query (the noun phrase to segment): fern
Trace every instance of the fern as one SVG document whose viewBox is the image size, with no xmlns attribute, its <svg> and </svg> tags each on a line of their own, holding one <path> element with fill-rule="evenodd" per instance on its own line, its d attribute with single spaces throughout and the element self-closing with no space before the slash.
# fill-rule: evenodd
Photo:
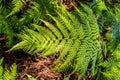
<svg viewBox="0 0 120 80">
<path fill-rule="evenodd" d="M 43 19 L 48 20 L 49 20 L 47 16 L 45 15 L 52 12 L 53 12 L 54 15 L 55 13 L 54 8 L 56 4 L 57 3 L 50 3 L 53 1 L 47 0 L 37 0 L 35 1 L 30 1 L 31 5 L 32 6 L 28 5 L 24 5 L 26 6 L 25 10 L 23 7 L 24 11 L 24 13 L 20 16 L 22 16 L 19 21 L 21 24 L 27 24 L 32 22 L 32 23 L 36 24 L 40 24 L 41 23 L 40 20 L 41 19 L 45 18 Z"/>
<path fill-rule="evenodd" d="M 17 67 L 15 63 L 11 65 L 13 66 L 10 67 L 10 70 L 6 69 L 3 68 L 3 63 L 2 65 L 3 61 L 3 58 L 1 58 L 0 61 L 0 80 L 15 80 L 16 76 Z"/>
<path fill-rule="evenodd" d="M 14 5 L 13 10 L 5 17 L 7 17 L 11 16 L 16 13 L 19 12 L 25 3 L 25 1 L 23 0 L 13 0 L 12 3 Z"/>
<path fill-rule="evenodd" d="M 6 36 L 7 42 L 6 40 L 6 45 L 9 46 L 13 43 L 13 38 L 14 34 L 13 36 L 13 31 L 9 24 L 7 19 L 5 18 L 9 11 L 10 10 L 6 9 L 2 6 L 0 6 L 0 34 L 8 35 Z M 2 46 L 2 45 L 1 44 L 1 46 Z"/>
<path fill-rule="evenodd" d="M 0 80 L 2 79 L 2 75 L 4 70 L 2 65 L 3 59 L 2 57 L 0 60 Z"/>
<path fill-rule="evenodd" d="M 106 37 L 108 41 L 103 41 L 101 42 L 105 43 L 103 48 L 101 49 L 103 50 L 102 54 L 104 54 L 100 60 L 100 62 L 98 66 L 99 66 L 99 70 L 97 74 L 97 80 L 118 80 L 120 79 L 119 74 L 120 76 L 119 68 L 120 70 L 120 55 L 119 57 L 120 49 L 119 51 L 120 46 L 119 46 L 120 44 L 119 39 L 120 41 L 119 35 L 120 37 L 120 31 L 119 33 L 120 25 L 120 14 L 119 16 L 120 12 L 118 4 L 116 7 L 114 4 L 114 11 L 112 8 L 111 9 L 109 4 L 108 6 L 106 2 L 106 5 L 105 5 L 107 9 L 107 11 L 103 11 L 106 12 L 105 14 L 108 14 L 106 15 L 105 16 L 103 12 L 102 13 L 100 16 L 103 16 L 104 20 L 105 18 L 109 20 L 107 22 L 108 26 L 112 29 L 110 31 L 109 29 L 107 30 L 107 26 L 103 25 L 104 30 L 105 29 L 109 32 L 103 34 L 106 34 L 105 39 Z M 105 24 L 104 22 L 103 24 Z"/>
<path fill-rule="evenodd" d="M 24 33 L 21 35 L 23 40 L 10 49 L 9 51 L 17 50 L 18 49 L 22 49 L 28 53 L 33 55 L 37 53 L 41 53 L 40 57 L 45 56 L 51 55 L 59 52 L 60 54 L 58 58 L 55 62 L 55 64 L 57 64 L 53 70 L 61 72 L 66 72 L 63 74 L 65 74 L 64 78 L 65 80 L 69 80 L 70 76 L 76 72 L 79 72 L 79 78 L 77 79 L 80 79 L 85 76 L 86 72 L 91 74 L 89 75 L 95 77 L 96 75 L 96 80 L 119 80 L 120 70 L 119 72 L 120 64 L 120 31 L 119 33 L 120 27 L 120 7 L 119 3 L 120 1 L 117 0 L 93 0 L 93 5 L 91 2 L 90 5 L 92 4 L 92 10 L 89 7 L 85 5 L 81 4 L 80 5 L 80 9 L 79 9 L 75 7 L 75 11 L 73 12 L 74 13 L 66 11 L 62 6 L 62 9 L 58 10 L 58 9 L 57 0 L 53 2 L 49 0 L 30 0 L 31 4 L 29 4 L 23 0 L 12 0 L 8 2 L 4 0 L 0 0 L 0 34 L 5 35 L 7 39 L 7 46 L 11 45 L 14 41 L 14 37 L 18 37 L 18 35 L 15 35 L 21 32 L 25 29 Z M 17 68 L 12 66 L 10 70 L 4 69 L 2 65 L 0 67 L 0 78 L 6 80 L 12 79 L 13 80 L 15 79 L 15 75 L 16 71 L 13 71 Z M 108 40 L 107 41 L 101 40 L 99 40 L 100 36 L 100 32 L 103 33 L 101 36 Z M 112 29 L 111 31 L 107 30 L 105 23 L 107 23 L 110 28 Z M 111 20 L 106 22 L 105 18 L 109 19 Z M 106 33 L 104 33 L 104 29 L 105 30 L 109 31 Z M 2 64 L 3 59 L 1 59 L 0 62 Z M 92 11 L 93 10 L 95 13 L 95 15 L 94 15 Z M 97 22 L 95 16 L 96 15 L 96 16 L 98 20 Z M 57 9 L 55 13 L 54 9 Z M 114 4 L 110 4 L 114 2 Z M 57 6 L 57 8 L 55 8 L 53 8 Z M 99 29 L 100 27 L 100 31 L 99 33 Z M 2 46 L 4 45 L 0 45 L 0 47 Z M 117 2 L 116 4 L 115 1 Z M 52 13 L 54 14 L 49 14 Z"/>
<path fill-rule="evenodd" d="M 120 47 L 120 43 L 115 50 L 114 49 L 114 53 L 113 51 L 111 57 L 103 62 L 102 62 L 98 65 L 104 69 L 102 71 L 101 69 L 100 75 L 102 76 L 98 76 L 98 80 L 104 80 L 102 79 L 109 80 L 119 80 L 120 79 L 119 74 L 120 76 L 120 69 L 119 71 L 120 67 L 120 54 L 119 56 L 120 50 L 119 49 Z M 100 77 L 101 77 L 101 78 L 100 79 Z"/>
<path fill-rule="evenodd" d="M 22 0 L 11 0 L 7 1 L 3 0 L 1 1 L 0 2 L 0 35 L 5 36 L 5 41 L 4 39 L 5 45 L 2 44 L 4 43 L 0 43 L 0 45 L 2 49 L 6 47 L 10 47 L 15 44 L 20 40 L 19 34 L 23 31 L 28 28 L 34 30 L 32 26 L 29 25 L 32 23 L 37 24 L 41 24 L 40 18 L 41 19 L 45 18 L 46 14 L 48 14 L 51 10 L 53 13 L 54 9 L 53 7 L 55 6 L 53 2 L 52 4 L 51 1 L 47 0 L 38 0 L 34 1 L 32 0 L 28 1 Z M 48 20 L 48 18 L 47 18 L 44 20 Z M 47 6 L 44 5 L 47 4 Z"/>
<path fill-rule="evenodd" d="M 91 9 L 87 6 L 83 4 L 81 4 L 81 9 L 80 11 L 77 7 L 76 10 L 76 14 L 73 14 L 69 12 L 64 9 L 63 8 L 62 13 L 58 13 L 58 17 L 54 17 L 50 15 L 50 16 L 55 22 L 55 24 L 52 24 L 46 21 L 42 20 L 41 20 L 45 25 L 45 27 L 44 27 L 34 24 L 33 25 L 36 29 L 38 31 L 34 31 L 29 29 L 27 30 L 27 34 L 23 34 L 23 41 L 17 44 L 8 51 L 18 50 L 16 49 L 22 49 L 31 54 L 34 54 L 38 52 L 42 52 L 41 56 L 46 56 L 51 55 L 54 53 L 58 53 L 56 52 L 60 51 L 60 55 L 56 61 L 55 63 L 61 62 L 54 69 L 54 70 L 59 71 L 68 71 L 67 75 L 68 74 L 70 74 L 70 75 L 77 71 L 81 71 L 79 72 L 81 73 L 79 78 L 83 77 L 85 74 L 89 65 L 91 68 L 90 73 L 93 75 L 95 75 L 97 71 L 96 70 L 96 64 L 97 56 L 100 52 L 100 47 L 99 37 L 100 37 L 99 33 L 99 29 L 94 15 L 93 14 Z M 91 64 L 89 63 L 92 62 Z"/>
</svg>

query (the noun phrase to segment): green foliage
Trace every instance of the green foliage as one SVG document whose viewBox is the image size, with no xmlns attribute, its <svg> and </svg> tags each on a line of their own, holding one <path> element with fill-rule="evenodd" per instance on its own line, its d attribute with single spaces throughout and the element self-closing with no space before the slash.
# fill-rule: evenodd
<svg viewBox="0 0 120 80">
<path fill-rule="evenodd" d="M 120 51 L 120 43 L 117 42 L 117 45 L 116 42 L 112 42 L 112 45 L 111 43 L 110 41 L 109 48 L 107 48 L 106 56 L 107 54 L 106 59 L 105 61 L 101 60 L 101 61 L 98 66 L 99 66 L 99 70 L 100 68 L 97 78 L 97 80 L 104 80 L 102 79 L 107 80 L 119 80 L 120 79 L 119 74 L 120 76 L 120 53 L 119 55 Z"/>
<path fill-rule="evenodd" d="M 3 59 L 4 58 L 0 59 L 0 79 L 2 79 L 3 70 L 2 61 L 3 63 Z"/>
<path fill-rule="evenodd" d="M 57 0 L 22 0 L 11 0 L 7 3 L 6 4 L 7 0 L 1 0 L 0 3 L 0 35 L 5 35 L 6 39 L 6 43 L 7 47 L 9 47 L 16 43 L 14 39 L 15 38 L 19 39 L 19 33 L 22 38 L 22 41 L 11 48 L 8 52 L 13 50 L 22 49 L 28 53 L 33 55 L 37 53 L 41 53 L 40 57 L 51 55 L 55 53 L 60 53 L 59 57 L 57 59 L 54 64 L 57 64 L 53 70 L 55 71 L 64 72 L 64 80 L 69 80 L 70 76 L 76 72 L 79 72 L 79 78 L 77 79 L 80 79 L 86 75 L 86 72 L 90 74 L 91 78 L 96 76 L 96 80 L 118 80 L 120 79 L 119 74 L 120 76 L 120 54 L 119 56 L 120 50 L 120 9 L 119 0 L 93 0 L 89 5 L 92 9 L 92 10 L 87 6 L 83 4 L 80 4 L 80 9 L 73 7 L 75 8 L 74 12 L 70 12 L 66 11 L 64 7 L 60 8 L 57 3 L 58 3 Z M 13 77 L 7 77 L 5 76 L 9 76 L 10 72 L 14 73 L 10 75 L 15 75 L 16 71 L 14 71 L 16 68 L 14 63 L 13 65 L 10 69 L 12 70 L 5 70 L 1 65 L 0 68 L 0 76 L 5 80 L 12 78 Z M 31 80 L 33 79 L 31 76 L 27 75 Z M 1 59 L 0 62 L 2 64 L 3 59 Z M 0 43 L 0 47 L 3 46 Z M 14 77 L 13 80 L 15 79 Z"/>
<path fill-rule="evenodd" d="M 15 63 L 11 65 L 13 66 L 10 67 L 10 70 L 8 69 L 3 68 L 3 63 L 2 65 L 3 61 L 3 58 L 1 58 L 0 61 L 0 80 L 15 80 L 16 77 L 17 67 Z"/>
<path fill-rule="evenodd" d="M 20 10 L 23 6 L 25 3 L 25 1 L 23 0 L 14 0 L 11 2 L 14 6 L 12 10 L 6 17 L 12 16 L 14 14 L 20 11 Z"/>
<path fill-rule="evenodd" d="M 98 65 L 100 70 L 99 71 L 97 76 L 97 80 L 118 80 L 120 79 L 119 74 L 120 76 L 120 57 L 119 55 L 120 51 L 119 47 L 120 49 L 119 43 L 120 45 L 120 31 L 119 33 L 120 25 L 120 9 L 119 7 L 120 5 L 118 5 L 119 1 L 115 3 L 114 2 L 113 4 L 114 0 L 109 0 L 109 1 L 107 0 L 103 1 L 101 0 L 102 3 L 104 3 L 104 8 L 101 9 L 100 7 L 102 6 L 103 8 L 103 4 L 97 3 L 97 5 L 93 6 L 93 10 L 95 11 L 98 18 L 98 23 L 100 28 L 101 26 L 101 31 L 102 35 L 100 36 L 104 36 L 104 39 L 102 41 L 103 45 L 102 46 L 102 54 L 103 54 L 100 61 L 99 65 Z"/>
<path fill-rule="evenodd" d="M 8 47 L 11 43 L 12 45 L 13 39 L 12 41 L 13 35 L 13 31 L 11 27 L 9 26 L 12 24 L 9 24 L 7 19 L 4 17 L 6 16 L 8 12 L 7 13 L 8 10 L 1 6 L 0 7 L 0 34 L 4 34 L 8 36 L 5 37 L 8 39 L 6 43 L 6 44 Z M 2 46 L 2 45 L 1 44 L 1 46 Z"/>
<path fill-rule="evenodd" d="M 88 66 L 89 66 L 91 70 L 90 71 L 91 74 L 94 75 L 97 73 L 96 66 L 96 62 L 98 55 L 100 52 L 100 47 L 101 49 L 99 38 L 100 37 L 99 30 L 96 19 L 92 12 L 92 11 L 88 6 L 81 4 L 81 10 L 80 10 L 77 8 L 76 7 L 75 14 L 73 14 L 67 11 L 64 8 L 60 11 L 62 11 L 62 13 L 58 13 L 58 17 L 54 17 L 50 15 L 49 16 L 56 22 L 53 24 L 44 20 L 40 20 L 44 23 L 45 27 L 34 24 L 33 25 L 36 29 L 38 31 L 32 31 L 34 30 L 27 29 L 27 34 L 23 34 L 23 41 L 17 44 L 8 51 L 10 51 L 20 49 L 22 49 L 31 54 L 34 54 L 38 52 L 42 52 L 41 56 L 46 56 L 51 55 L 54 53 L 60 52 L 60 55 L 56 61 L 57 65 L 59 62 L 60 64 L 53 69 L 56 71 L 65 71 L 67 72 L 65 73 L 70 75 L 77 71 L 78 71 L 81 73 L 79 78 L 82 78 L 85 74 L 87 70 Z"/>
<path fill-rule="evenodd" d="M 35 78 L 30 75 L 27 74 L 28 79 L 31 80 L 35 80 Z"/>
<path fill-rule="evenodd" d="M 24 31 L 24 30 L 28 28 L 33 29 L 30 25 L 32 23 L 37 24 L 41 24 L 40 18 L 41 19 L 45 18 L 43 19 L 48 20 L 49 20 L 46 15 L 47 14 L 53 12 L 54 12 L 54 6 L 55 8 L 56 4 L 51 2 L 50 0 L 38 0 L 34 1 L 32 0 L 28 1 L 22 0 L 11 0 L 7 2 L 7 1 L 2 0 L 1 2 L 0 0 L 0 35 L 5 36 L 5 45 L 1 45 L 0 43 L 0 46 L 9 47 L 14 46 L 12 45 L 18 42 L 20 38 L 19 39 L 19 34 Z M 54 14 L 56 13 L 52 13 Z"/>
<path fill-rule="evenodd" d="M 55 13 L 54 10 L 55 3 L 50 3 L 53 1 L 47 0 L 37 0 L 35 1 L 31 1 L 27 4 L 26 2 L 26 5 L 23 6 L 26 8 L 22 8 L 25 10 L 23 14 L 20 16 L 22 16 L 19 21 L 21 24 L 25 24 L 30 25 L 30 23 L 38 24 L 42 23 L 40 21 L 40 19 L 44 19 L 43 18 L 47 20 L 48 20 L 48 16 L 47 18 L 46 14 L 51 13 L 55 14 L 53 13 Z"/>
</svg>

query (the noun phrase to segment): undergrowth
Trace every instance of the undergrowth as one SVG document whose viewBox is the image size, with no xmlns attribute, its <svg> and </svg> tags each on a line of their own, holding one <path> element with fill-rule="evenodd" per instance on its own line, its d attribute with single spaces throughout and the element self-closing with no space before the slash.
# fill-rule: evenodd
<svg viewBox="0 0 120 80">
<path fill-rule="evenodd" d="M 1 36 L 5 36 L 5 45 L 1 44 L 0 45 L 1 50 L 5 47 L 11 48 L 5 52 L 10 52 L 16 50 L 21 49 L 28 53 L 29 54 L 34 55 L 39 53 L 40 54 L 39 58 L 46 56 L 52 55 L 58 53 L 60 53 L 59 57 L 58 57 L 54 63 L 56 66 L 51 70 L 54 71 L 63 72 L 64 74 L 64 78 L 65 80 L 69 80 L 73 74 L 77 73 L 79 74 L 78 79 L 78 80 L 85 79 L 86 75 L 87 77 L 88 75 L 90 80 L 118 80 L 120 79 L 119 74 L 120 76 L 120 54 L 119 56 L 120 50 L 120 7 L 119 3 L 120 3 L 118 0 L 93 0 L 93 1 L 89 3 L 90 2 L 83 1 L 85 4 L 77 2 L 75 7 L 73 4 L 74 9 L 71 11 L 67 11 L 64 5 L 59 4 L 57 0 L 53 1 L 47 0 L 10 0 L 6 5 L 6 1 L 2 0 L 0 1 L 0 41 L 3 42 L 3 41 Z M 28 75 L 29 79 L 32 76 Z"/>
</svg>

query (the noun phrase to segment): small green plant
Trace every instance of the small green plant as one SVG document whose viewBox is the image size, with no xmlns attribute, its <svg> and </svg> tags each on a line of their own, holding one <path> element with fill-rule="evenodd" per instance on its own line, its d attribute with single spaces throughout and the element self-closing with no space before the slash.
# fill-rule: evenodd
<svg viewBox="0 0 120 80">
<path fill-rule="evenodd" d="M 31 80 L 37 80 L 32 76 L 27 74 L 28 79 Z"/>
<path fill-rule="evenodd" d="M 15 63 L 11 65 L 13 66 L 10 67 L 10 69 L 7 69 L 3 67 L 3 63 L 2 65 L 4 59 L 2 57 L 0 60 L 0 80 L 15 80 L 16 77 L 17 67 Z"/>
</svg>

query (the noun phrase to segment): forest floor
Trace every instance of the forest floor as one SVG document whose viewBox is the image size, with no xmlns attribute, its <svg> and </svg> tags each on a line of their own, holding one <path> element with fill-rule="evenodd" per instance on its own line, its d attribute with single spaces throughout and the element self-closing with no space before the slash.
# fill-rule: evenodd
<svg viewBox="0 0 120 80">
<path fill-rule="evenodd" d="M 54 66 L 54 64 L 53 63 L 57 56 L 55 55 L 50 56 L 46 57 L 38 58 L 35 56 L 30 55 L 26 53 L 19 51 L 17 51 L 13 53 L 8 54 L 10 53 L 5 53 L 3 54 L 5 61 L 4 60 L 5 66 L 5 67 L 9 67 L 11 64 L 16 63 L 17 65 L 17 71 L 16 80 L 28 80 L 26 73 L 27 74 L 28 74 L 32 76 L 38 80 L 62 80 L 62 75 L 63 77 L 62 73 L 54 72 L 51 70 Z"/>
<path fill-rule="evenodd" d="M 14 63 L 18 64 L 17 65 L 17 71 L 16 80 L 29 80 L 26 74 L 28 74 L 32 76 L 37 80 L 63 80 L 64 76 L 64 72 L 53 72 L 52 69 L 53 69 L 55 65 L 54 62 L 57 58 L 59 56 L 58 52 L 57 54 L 50 55 L 52 56 L 38 58 L 37 56 L 39 55 L 30 55 L 22 51 L 16 51 L 12 53 L 8 53 L 2 52 L 2 55 L 0 53 L 0 56 L 5 56 L 4 57 L 4 67 L 10 68 L 9 67 Z M 78 73 L 73 74 L 70 78 L 70 80 L 77 80 L 78 78 Z M 90 80 L 90 78 L 89 74 L 85 74 L 87 75 L 81 80 Z M 96 79 L 91 79 L 94 80 Z"/>
</svg>

